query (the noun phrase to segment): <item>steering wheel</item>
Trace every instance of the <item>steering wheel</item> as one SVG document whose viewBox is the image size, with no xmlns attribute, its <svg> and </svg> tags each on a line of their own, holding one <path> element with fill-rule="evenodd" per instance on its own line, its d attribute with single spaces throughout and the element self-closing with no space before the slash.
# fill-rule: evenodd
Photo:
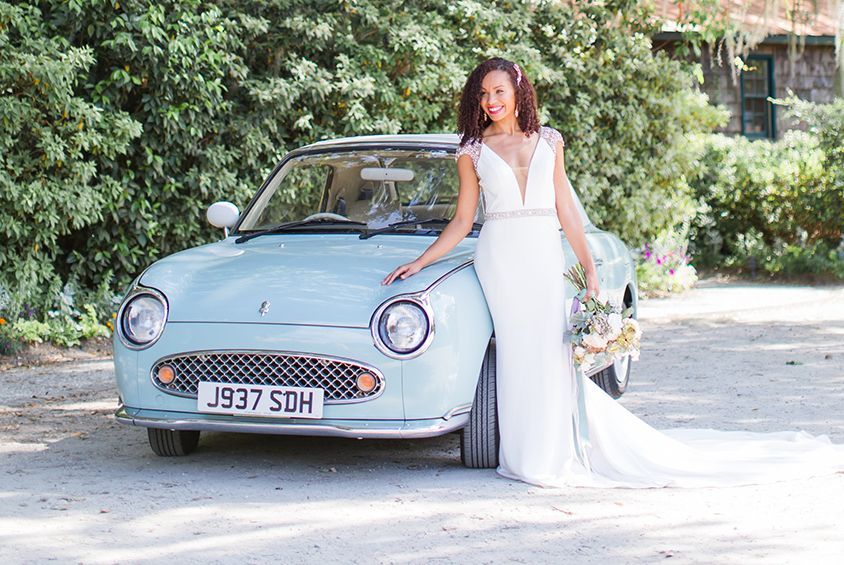
<svg viewBox="0 0 844 565">
<path fill-rule="evenodd" d="M 312 214 L 303 219 L 302 221 L 307 221 L 321 219 L 329 219 L 341 221 L 347 221 L 351 222 L 352 220 L 342 215 L 330 212 L 321 212 Z"/>
</svg>

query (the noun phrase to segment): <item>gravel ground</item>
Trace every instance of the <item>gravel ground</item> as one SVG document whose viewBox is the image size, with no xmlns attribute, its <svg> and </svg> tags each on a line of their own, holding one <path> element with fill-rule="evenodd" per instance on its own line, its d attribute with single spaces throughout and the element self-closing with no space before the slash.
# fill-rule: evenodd
<svg viewBox="0 0 844 565">
<path fill-rule="evenodd" d="M 206 433 L 196 454 L 182 459 L 161 459 L 149 452 L 144 429 L 120 426 L 110 417 L 116 402 L 111 359 L 94 359 L 0 372 L 0 562 L 151 563 L 155 562 L 488 563 L 652 563 L 671 558 L 671 563 L 840 563 L 844 550 L 844 474 L 771 485 L 714 489 L 543 489 L 499 477 L 492 471 L 461 468 L 457 435 L 416 441 L 357 440 Z M 646 334 L 641 360 L 633 366 L 633 383 L 621 403 L 656 427 L 704 427 L 766 431 L 800 429 L 844 441 L 844 288 L 704 283 L 684 296 L 643 301 L 639 312 Z"/>
</svg>

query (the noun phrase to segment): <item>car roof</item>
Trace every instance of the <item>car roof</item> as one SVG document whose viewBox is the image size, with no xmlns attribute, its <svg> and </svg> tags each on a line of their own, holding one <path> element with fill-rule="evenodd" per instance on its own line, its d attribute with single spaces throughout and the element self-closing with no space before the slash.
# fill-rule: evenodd
<svg viewBox="0 0 844 565">
<path fill-rule="evenodd" d="M 323 148 L 352 144 L 367 143 L 402 143 L 424 145 L 430 144 L 443 145 L 457 145 L 460 137 L 456 134 L 450 134 L 442 133 L 440 134 L 384 134 L 370 135 L 350 136 L 319 141 L 300 148 L 300 149 Z"/>
</svg>

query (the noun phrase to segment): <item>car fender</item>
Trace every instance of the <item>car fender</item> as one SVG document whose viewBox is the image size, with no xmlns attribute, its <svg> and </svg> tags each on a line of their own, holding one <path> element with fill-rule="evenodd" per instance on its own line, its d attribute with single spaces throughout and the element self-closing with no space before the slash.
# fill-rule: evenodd
<svg viewBox="0 0 844 565">
<path fill-rule="evenodd" d="M 467 262 L 439 279 L 426 290 L 434 313 L 434 327 L 435 335 L 428 349 L 420 356 L 403 362 L 403 380 L 406 419 L 419 419 L 452 416 L 470 411 L 475 392 L 480 368 L 493 331 L 493 325 L 484 295 L 472 263 Z"/>
</svg>

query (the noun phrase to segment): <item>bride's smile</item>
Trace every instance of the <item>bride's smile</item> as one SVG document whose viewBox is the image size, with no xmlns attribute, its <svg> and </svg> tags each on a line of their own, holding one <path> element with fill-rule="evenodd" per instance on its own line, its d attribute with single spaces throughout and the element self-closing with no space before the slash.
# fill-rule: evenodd
<svg viewBox="0 0 844 565">
<path fill-rule="evenodd" d="M 516 98 L 515 93 L 510 76 L 505 71 L 492 71 L 485 76 L 481 84 L 481 95 L 480 104 L 483 110 L 490 119 L 495 122 L 501 121 L 504 117 L 511 117 L 515 115 L 516 105 Z"/>
</svg>

